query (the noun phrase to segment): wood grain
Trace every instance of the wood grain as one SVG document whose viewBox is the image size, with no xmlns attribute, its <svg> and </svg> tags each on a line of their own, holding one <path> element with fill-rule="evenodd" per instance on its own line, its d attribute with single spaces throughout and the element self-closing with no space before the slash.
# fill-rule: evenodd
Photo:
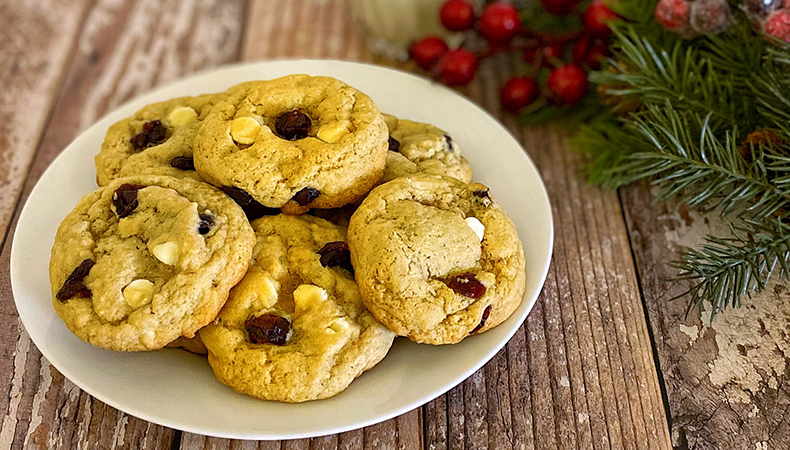
<svg viewBox="0 0 790 450">
<path fill-rule="evenodd" d="M 207 1 L 161 2 L 152 0 L 132 1 L 99 0 L 90 6 L 78 36 L 74 27 L 68 40 L 77 42 L 76 51 L 67 68 L 64 83 L 25 185 L 22 202 L 49 163 L 78 132 L 94 122 L 109 109 L 155 85 L 175 79 L 194 71 L 237 60 L 241 37 L 240 28 L 244 7 L 243 1 Z M 49 448 L 87 448 L 170 449 L 173 431 L 126 415 L 94 399 L 63 378 L 41 355 L 19 326 L 11 294 L 8 270 L 11 236 L 2 247 L 0 263 L 0 365 L 4 386 L 9 393 L 8 400 L 0 399 L 0 448 L 26 449 Z M 22 174 L 15 174 L 15 181 L 21 186 Z"/>
<path fill-rule="evenodd" d="M 28 170 L 58 90 L 60 81 L 83 14 L 85 0 L 67 0 L 69 1 L 0 2 L 0 37 L 3 58 L 0 58 L 0 78 L 4 84 L 0 94 L 0 236 L 5 236 Z"/>
<path fill-rule="evenodd" d="M 745 300 L 741 309 L 722 312 L 711 323 L 696 311 L 686 316 L 688 297 L 672 299 L 684 292 L 688 285 L 671 281 L 676 272 L 667 267 L 668 262 L 676 258 L 681 244 L 694 246 L 700 243 L 703 235 L 713 229 L 720 235 L 727 228 L 714 216 L 704 217 L 685 207 L 652 204 L 649 190 L 640 186 L 623 189 L 623 201 L 648 313 L 666 386 L 672 420 L 672 444 L 680 449 L 790 449 L 790 386 L 787 382 L 790 340 L 790 325 L 787 320 L 790 309 L 790 291 L 786 285 L 774 284 L 764 293 Z M 717 365 L 724 365 L 726 383 L 719 382 L 713 375 Z"/>
<path fill-rule="evenodd" d="M 586 186 L 579 173 L 581 157 L 567 148 L 562 133 L 548 128 L 525 129 L 499 108 L 498 89 L 514 67 L 514 60 L 498 58 L 484 63 L 475 81 L 460 91 L 500 118 L 525 147 L 546 180 L 555 220 L 555 253 L 545 287 L 532 313 L 510 342 L 489 363 L 462 384 L 423 407 L 381 424 L 332 436 L 303 440 L 275 442 L 235 441 L 181 433 L 135 419 L 98 402 L 74 386 L 48 364 L 19 327 L 10 292 L 7 239 L 0 256 L 0 364 L 9 401 L 0 410 L 0 448 L 60 448 L 102 448 L 259 449 L 615 449 L 668 449 L 671 442 L 626 228 L 617 195 Z M 159 2 L 152 0 L 99 0 L 87 10 L 74 52 L 46 133 L 37 132 L 42 143 L 26 181 L 22 201 L 47 165 L 76 134 L 119 103 L 151 87 L 193 71 L 242 58 L 246 60 L 296 57 L 372 61 L 414 71 L 413 65 L 395 63 L 371 56 L 355 31 L 343 0 L 263 0 Z"/>
<path fill-rule="evenodd" d="M 523 142 L 546 179 L 555 214 L 557 236 L 554 260 L 544 293 L 522 329 L 494 359 L 458 387 L 422 408 L 422 441 L 406 441 L 415 448 L 442 449 L 519 449 L 614 448 L 621 449 L 669 448 L 669 434 L 627 236 L 617 195 L 586 187 L 578 172 L 582 163 L 577 155 L 569 151 L 559 133 L 543 129 L 525 131 L 511 118 L 504 119 L 510 129 Z M 290 0 L 285 2 L 251 2 L 248 23 L 262 26 L 247 26 L 242 53 L 245 59 L 296 57 L 328 57 L 346 60 L 380 60 L 368 54 L 356 36 L 348 31 L 353 28 L 339 1 Z M 503 119 L 498 100 L 498 88 L 511 70 L 511 61 L 501 59 L 484 64 L 475 81 L 461 91 Z M 363 430 L 362 448 L 393 448 L 398 418 Z M 213 439 L 184 434 L 181 448 L 185 450 L 214 448 L 220 444 Z M 316 9 L 329 19 L 323 36 L 310 28 Z M 327 448 L 340 448 L 341 439 L 329 443 Z M 282 448 L 298 444 L 282 441 Z"/>
</svg>

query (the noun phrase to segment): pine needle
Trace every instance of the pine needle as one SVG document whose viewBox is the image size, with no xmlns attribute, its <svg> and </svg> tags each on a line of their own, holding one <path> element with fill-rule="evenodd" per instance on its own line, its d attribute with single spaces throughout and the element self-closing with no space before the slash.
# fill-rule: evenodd
<svg viewBox="0 0 790 450">
<path fill-rule="evenodd" d="M 603 102 L 630 113 L 607 116 L 582 127 L 572 143 L 594 157 L 589 167 L 589 181 L 614 189 L 638 181 L 657 186 L 655 201 L 679 201 L 707 213 L 716 211 L 731 222 L 730 236 L 709 236 L 697 249 L 686 249 L 671 265 L 679 270 L 678 279 L 690 282 L 690 308 L 710 302 L 713 315 L 727 307 L 738 306 L 743 296 L 764 289 L 772 275 L 790 279 L 790 132 L 790 45 L 771 43 L 753 29 L 741 10 L 735 10 L 736 23 L 726 32 L 716 36 L 684 40 L 658 26 L 649 16 L 619 3 L 634 21 L 615 26 L 614 57 L 606 70 L 593 73 L 590 79 L 604 88 Z"/>
</svg>

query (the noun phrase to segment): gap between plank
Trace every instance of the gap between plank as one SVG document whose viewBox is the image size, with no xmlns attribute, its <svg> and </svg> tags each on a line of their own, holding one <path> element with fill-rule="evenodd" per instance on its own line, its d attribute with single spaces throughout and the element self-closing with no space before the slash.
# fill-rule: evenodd
<svg viewBox="0 0 790 450">
<path fill-rule="evenodd" d="M 173 437 L 172 442 L 171 440 L 170 450 L 180 450 L 181 446 L 182 435 L 182 431 L 180 430 L 174 430 Z"/>
<path fill-rule="evenodd" d="M 627 219 L 626 208 L 623 199 L 621 189 L 617 189 L 617 194 L 621 207 L 621 212 L 628 238 L 629 250 L 636 273 L 636 279 L 646 325 L 648 335 L 652 352 L 653 359 L 665 414 L 671 440 L 672 420 L 670 406 L 664 378 L 656 345 L 653 330 L 650 324 L 650 318 L 641 279 L 641 267 L 638 265 L 631 238 L 631 230 Z"/>
</svg>

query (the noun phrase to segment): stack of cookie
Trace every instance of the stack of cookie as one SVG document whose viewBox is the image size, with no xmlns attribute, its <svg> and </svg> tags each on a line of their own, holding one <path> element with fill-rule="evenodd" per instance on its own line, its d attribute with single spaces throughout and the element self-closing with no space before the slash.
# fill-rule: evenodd
<svg viewBox="0 0 790 450">
<path fill-rule="evenodd" d="M 498 325 L 513 313 L 523 299 L 525 281 L 524 254 L 514 226 L 483 184 L 469 184 L 473 173 L 450 136 L 434 126 L 382 114 L 367 95 L 334 78 L 294 75 L 273 80 L 243 83 L 223 93 L 173 99 L 148 106 L 110 128 L 96 160 L 99 190 L 84 197 L 58 228 L 49 268 L 55 309 L 71 331 L 89 343 L 116 351 L 143 351 L 175 346 L 206 354 L 217 378 L 237 391 L 263 399 L 296 402 L 332 397 L 384 358 L 397 334 L 419 343 L 450 344 Z"/>
</svg>

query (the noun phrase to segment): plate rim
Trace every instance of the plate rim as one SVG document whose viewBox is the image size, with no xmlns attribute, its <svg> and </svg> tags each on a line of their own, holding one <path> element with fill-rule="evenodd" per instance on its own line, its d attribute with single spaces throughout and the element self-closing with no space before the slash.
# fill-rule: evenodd
<svg viewBox="0 0 790 450">
<path fill-rule="evenodd" d="M 285 58 L 262 61 L 234 63 L 199 71 L 138 94 L 107 112 L 71 140 L 50 163 L 37 180 L 26 199 L 13 232 L 9 269 L 13 298 L 21 324 L 38 350 L 67 379 L 93 397 L 118 410 L 143 420 L 174 429 L 197 434 L 222 438 L 240 439 L 273 440 L 301 439 L 336 434 L 369 426 L 394 418 L 430 402 L 462 383 L 491 360 L 513 337 L 521 327 L 534 306 L 544 287 L 553 256 L 554 244 L 554 224 L 553 211 L 544 180 L 537 166 L 519 141 L 496 117 L 469 98 L 446 86 L 416 74 L 395 68 L 361 62 L 330 59 Z M 448 94 L 459 98 L 469 106 L 483 115 L 521 149 L 523 155 L 538 177 L 541 201 L 545 203 L 547 232 L 547 253 L 535 292 L 521 300 L 528 303 L 522 315 L 504 337 L 468 369 L 428 396 L 389 412 L 364 421 L 315 432 L 284 433 L 276 435 L 266 435 L 251 433 L 225 433 L 193 427 L 190 423 L 181 422 L 179 418 L 163 417 L 156 413 L 141 411 L 126 404 L 121 404 L 112 397 L 94 391 L 93 387 L 76 381 L 80 375 L 68 370 L 64 371 L 52 361 L 60 359 L 48 350 L 42 350 L 28 331 L 19 309 L 20 296 L 18 295 L 16 267 L 21 257 L 18 242 L 21 235 L 16 229 L 19 224 L 24 223 L 28 210 L 29 199 L 37 195 L 42 180 L 66 153 L 68 149 L 106 121 L 138 103 L 144 104 L 166 98 L 167 92 L 176 86 L 189 80 L 212 75 L 275 66 L 283 63 L 306 64 L 318 64 L 315 71 L 320 72 L 323 64 L 354 67 L 354 66 L 394 73 L 398 76 L 406 76 L 441 89 Z"/>
</svg>

